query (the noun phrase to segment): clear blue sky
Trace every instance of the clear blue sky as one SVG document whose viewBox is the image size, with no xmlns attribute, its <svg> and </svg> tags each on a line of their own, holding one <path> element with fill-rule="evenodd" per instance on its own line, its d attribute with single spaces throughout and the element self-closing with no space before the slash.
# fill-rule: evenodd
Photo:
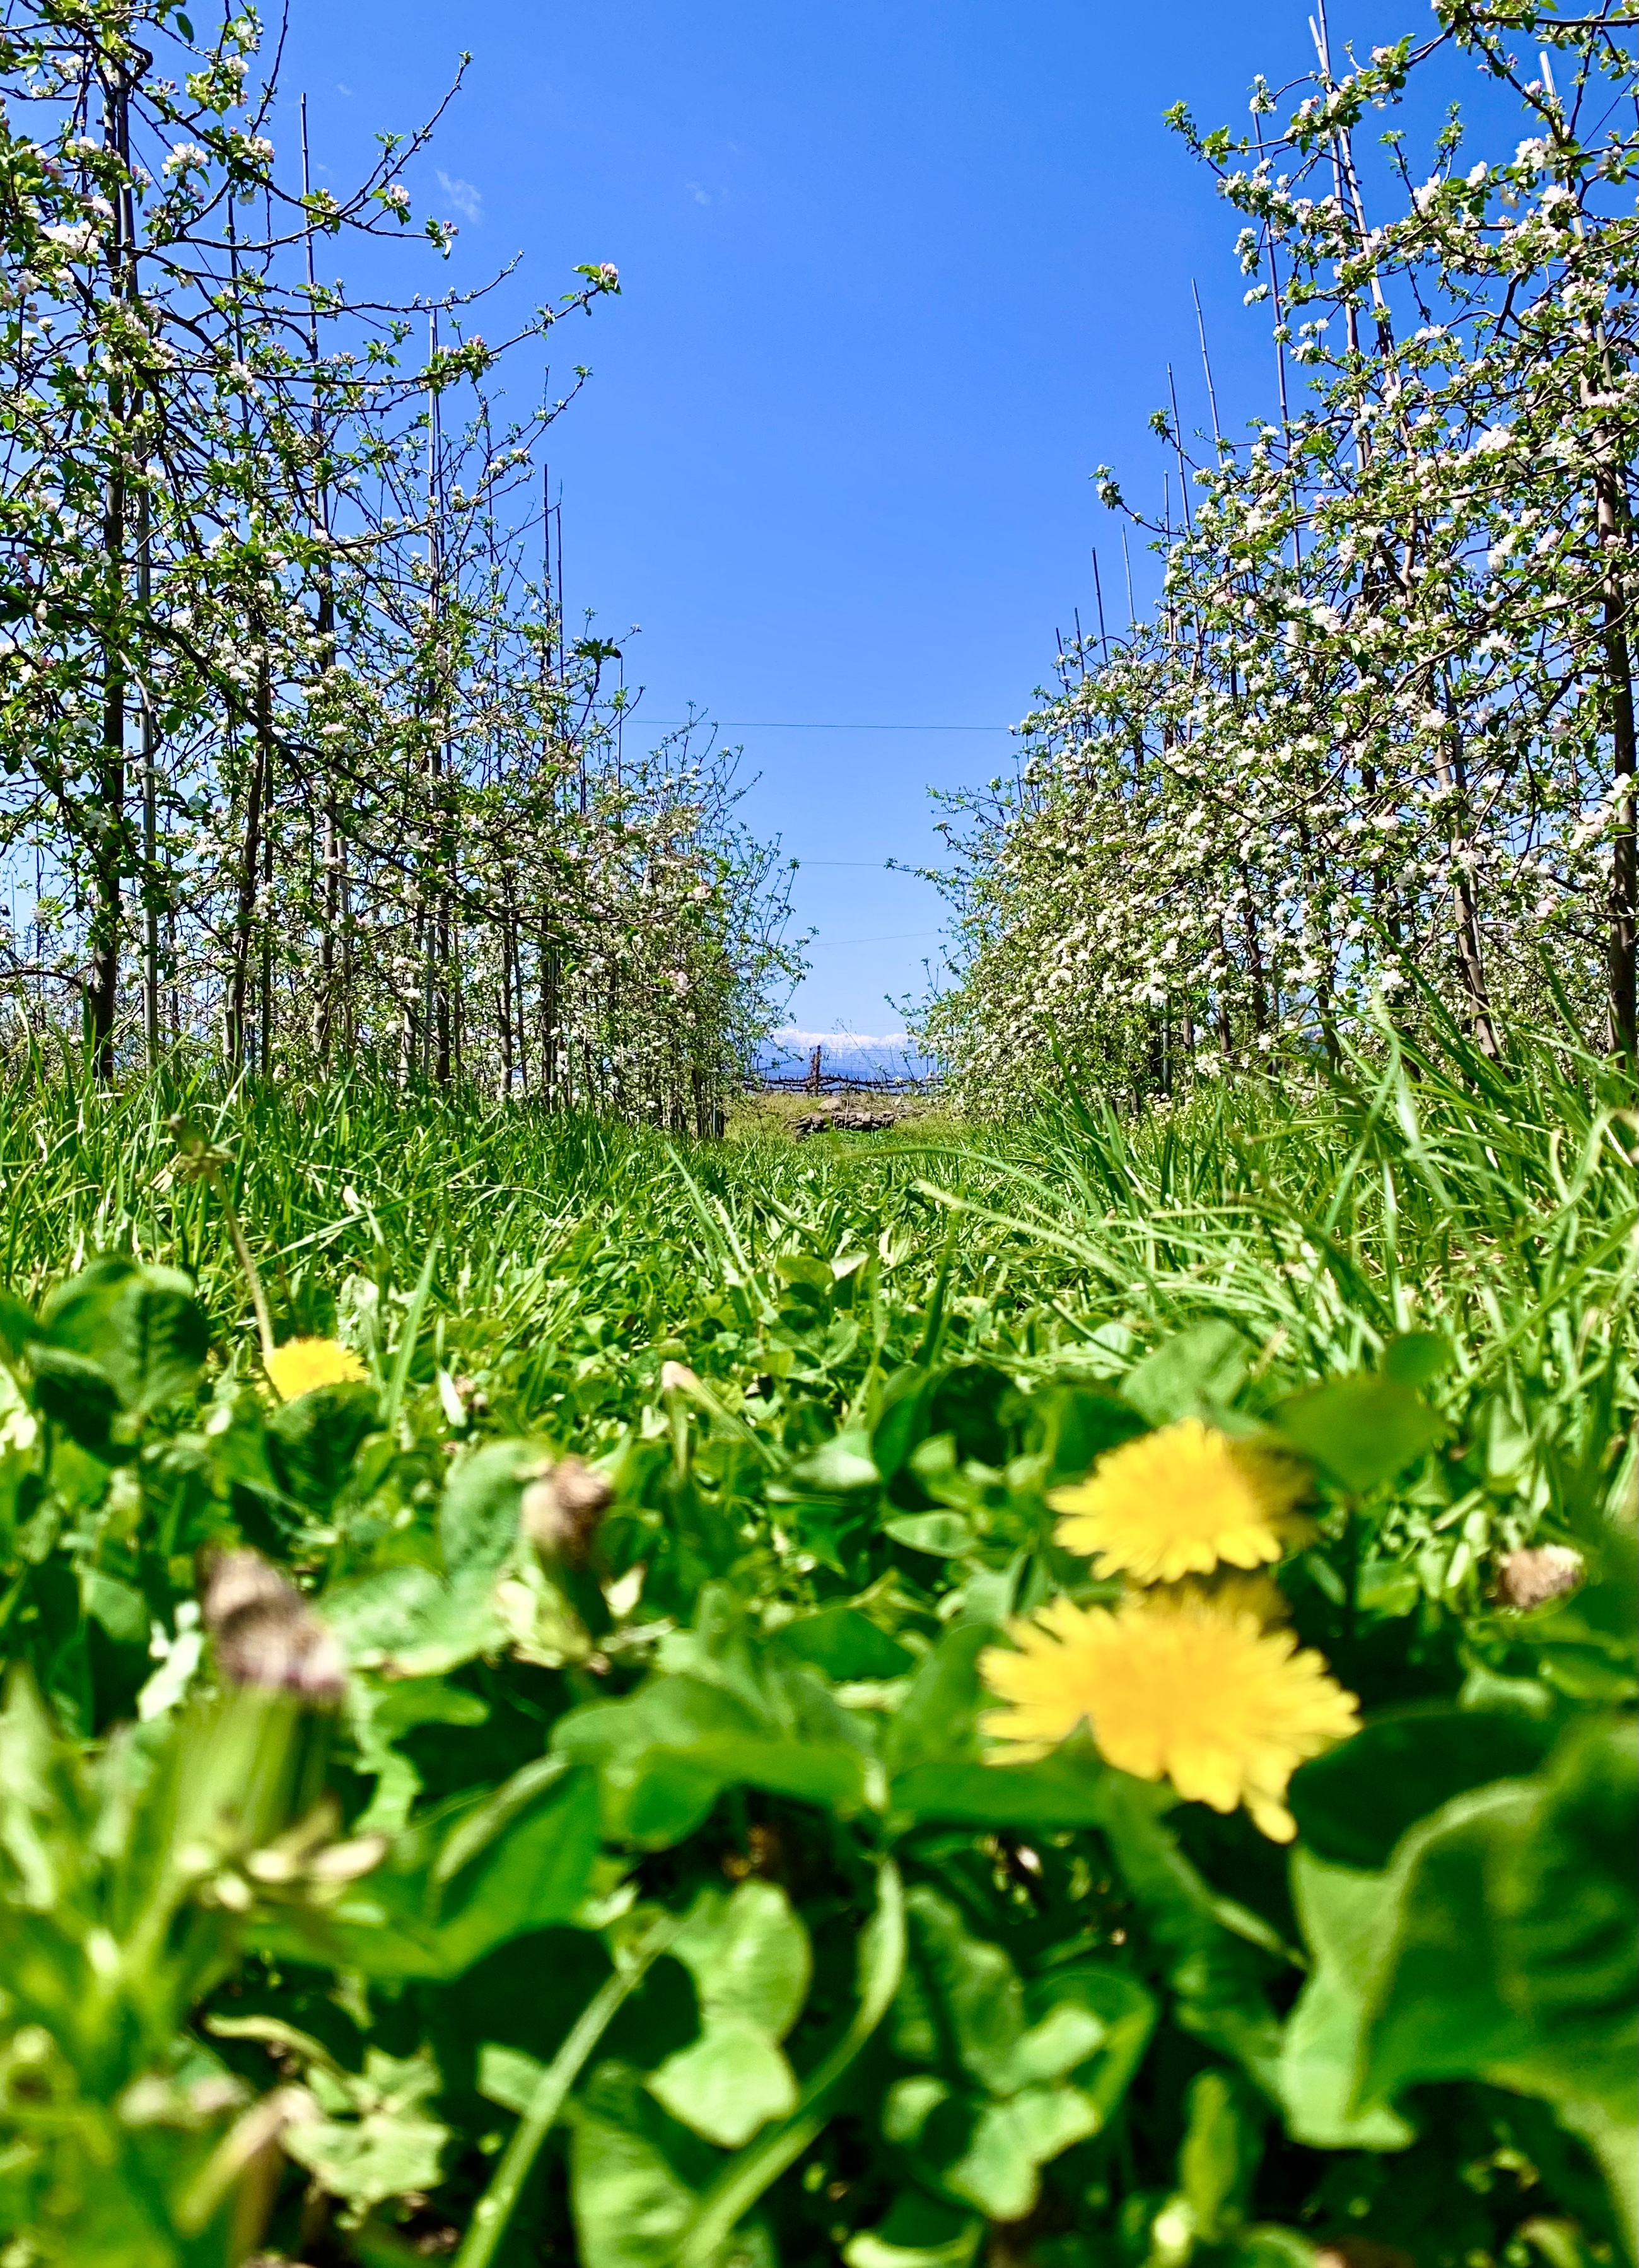
<svg viewBox="0 0 1639 2268">
<path fill-rule="evenodd" d="M 1268 311 L 1243 309 L 1233 216 L 1160 117 L 1180 98 L 1206 123 L 1242 121 L 1253 72 L 1284 79 L 1311 63 L 1305 0 L 1165 0 L 1135 7 L 1093 0 L 584 0 L 573 9 L 532 0 L 292 0 L 285 86 L 309 91 L 314 157 L 346 180 L 379 129 L 407 125 L 437 97 L 462 47 L 474 53 L 467 89 L 411 182 L 419 211 L 469 212 L 450 266 L 410 251 L 394 265 L 405 291 L 467 282 L 521 250 L 520 299 L 556 297 L 579 260 L 617 262 L 624 295 L 556 335 L 555 363 L 590 362 L 595 376 L 550 443 L 564 498 L 566 591 L 622 642 L 650 716 L 677 718 L 689 699 L 742 728 L 752 821 L 803 862 L 795 903 L 818 938 L 791 1020 L 808 1030 L 897 1031 L 886 996 L 919 990 L 942 923 L 937 894 L 881 866 L 937 856 L 927 788 L 980 780 L 1010 762 L 1006 733 L 770 731 L 767 725 L 1004 725 L 1021 716 L 1051 666 L 1055 628 L 1093 621 L 1091 546 L 1099 544 L 1107 616 L 1126 619 L 1119 529 L 1097 504 L 1088 475 L 1107 459 L 1137 497 L 1158 501 L 1164 455 L 1144 427 L 1173 364 L 1186 426 L 1208 423 L 1190 283 L 1199 282 L 1225 426 L 1275 406 Z M 1384 3 L 1334 12 L 1333 40 L 1428 29 L 1427 7 Z"/>
</svg>

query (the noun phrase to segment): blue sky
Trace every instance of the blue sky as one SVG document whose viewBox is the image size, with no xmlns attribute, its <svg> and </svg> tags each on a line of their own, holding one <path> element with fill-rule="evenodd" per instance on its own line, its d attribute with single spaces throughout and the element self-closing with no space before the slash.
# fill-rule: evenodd
<svg viewBox="0 0 1639 2268">
<path fill-rule="evenodd" d="M 938 947 L 942 903 L 927 884 L 883 869 L 937 856 L 927 788 L 981 781 L 1011 762 L 1005 730 L 774 730 L 777 726 L 1003 727 L 1025 712 L 1076 607 L 1091 627 L 1095 542 L 1112 628 L 1127 611 L 1118 526 L 1098 506 L 1088 475 L 1107 459 L 1138 499 L 1158 501 L 1165 460 L 1144 420 L 1165 398 L 1170 360 L 1187 427 L 1208 422 L 1191 284 L 1198 283 L 1225 426 L 1275 401 L 1268 312 L 1243 310 L 1233 217 L 1160 118 L 1180 98 L 1204 123 L 1243 120 L 1253 73 L 1290 77 L 1312 59 L 1303 0 L 1166 0 L 1141 8 L 1056 0 L 584 0 L 573 10 L 530 0 L 293 0 L 284 86 L 309 92 L 314 158 L 346 180 L 380 129 L 407 125 L 437 99 L 462 47 L 474 55 L 466 90 L 411 181 L 417 205 L 463 221 L 449 268 L 411 250 L 396 267 L 403 291 L 466 283 L 521 251 L 517 301 L 556 297 L 583 259 L 618 263 L 623 296 L 555 335 L 557 377 L 583 359 L 595 374 L 549 444 L 564 503 L 566 593 L 626 648 L 650 716 L 674 719 L 692 698 L 745 744 L 750 820 L 796 858 L 798 924 L 818 934 L 790 1020 L 804 1030 L 891 1034 Z M 1334 12 L 1331 33 L 1380 39 L 1430 20 L 1407 4 Z"/>
</svg>

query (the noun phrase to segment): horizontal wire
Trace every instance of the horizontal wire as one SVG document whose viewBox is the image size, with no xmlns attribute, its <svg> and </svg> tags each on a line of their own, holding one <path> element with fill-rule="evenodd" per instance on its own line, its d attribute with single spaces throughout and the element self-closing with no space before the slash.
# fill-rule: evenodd
<svg viewBox="0 0 1639 2268">
<path fill-rule="evenodd" d="M 644 718 L 640 711 L 627 711 L 627 720 L 644 723 L 665 730 L 710 725 L 720 730 L 808 730 L 830 732 L 894 733 L 1015 733 L 1011 725 L 968 724 L 863 724 L 771 720 L 731 720 L 702 717 L 690 720 Z"/>
</svg>

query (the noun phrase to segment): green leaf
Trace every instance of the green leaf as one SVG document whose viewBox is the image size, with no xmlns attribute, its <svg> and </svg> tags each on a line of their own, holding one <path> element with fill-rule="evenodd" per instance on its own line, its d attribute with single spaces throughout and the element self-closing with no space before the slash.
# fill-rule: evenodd
<svg viewBox="0 0 1639 2268">
<path fill-rule="evenodd" d="M 1219 1919 L 1219 1903 L 1159 1815 L 1171 1799 L 1165 1792 L 1112 1771 L 1102 1783 L 1105 1830 L 1124 1881 L 1138 1905 L 1145 1931 L 1160 1954 L 1180 2026 L 1236 2061 L 1268 2097 L 1278 2100 L 1279 2028 L 1263 1985 L 1264 1967 L 1257 1954 Z"/>
<path fill-rule="evenodd" d="M 895 2198 L 885 2220 L 874 2228 L 854 2235 L 842 2248 L 845 2268 L 967 2268 L 978 2250 L 985 2228 L 982 2220 L 914 2190 L 904 2190 Z"/>
<path fill-rule="evenodd" d="M 1154 1997 L 1132 1973 L 1105 1962 L 1089 1961 L 1055 1970 L 1028 1988 L 1026 2007 L 1038 2016 L 1044 2007 L 1074 2004 L 1094 2018 L 1101 2030 L 1095 2052 L 1072 2071 L 1077 2089 L 1091 2103 L 1101 2130 L 1117 2109 L 1142 2063 L 1159 2012 Z"/>
<path fill-rule="evenodd" d="M 1128 1372 L 1121 1384 L 1121 1395 L 1153 1424 L 1158 1425 L 1231 1403 L 1246 1376 L 1246 1344 L 1240 1333 L 1226 1321 L 1210 1321 L 1194 1326 L 1164 1343 Z"/>
<path fill-rule="evenodd" d="M 20 1359 L 28 1343 L 39 1336 L 40 1327 L 32 1311 L 11 1292 L 0 1288 L 0 1353 L 13 1360 Z"/>
<path fill-rule="evenodd" d="M 1012 1963 L 1000 1947 L 970 1936 L 957 1907 L 936 1890 L 920 1886 L 907 1894 L 908 1959 L 893 2013 L 892 2036 L 895 2052 L 913 2062 L 940 2065 L 949 2058 L 969 2078 L 996 2095 L 1005 2093 L 1013 2056 L 1025 2030 L 1023 1988 Z"/>
<path fill-rule="evenodd" d="M 1452 1367 L 1456 1354 L 1451 1341 L 1442 1334 L 1425 1332 L 1404 1333 L 1390 1340 L 1384 1348 L 1381 1366 L 1384 1376 L 1414 1389 L 1422 1388 Z"/>
<path fill-rule="evenodd" d="M 812 1965 L 807 1934 L 783 1889 L 769 1881 L 746 1881 L 728 1895 L 712 1889 L 701 1894 L 668 1950 L 693 1976 L 705 2024 L 731 2020 L 755 2022 L 775 2038 L 783 2038 L 795 2023 L 807 1993 Z"/>
<path fill-rule="evenodd" d="M 435 2189 L 439 2178 L 441 2153 L 451 2132 L 422 2108 L 427 2096 L 438 2088 L 438 2073 L 426 2051 L 403 2060 L 371 2047 L 361 2077 L 316 2068 L 308 2076 L 324 2110 L 355 2114 L 292 2123 L 281 2137 L 286 2153 L 312 2174 L 320 2188 L 348 2204 L 356 2222 L 371 2206 L 399 2196 Z"/>
<path fill-rule="evenodd" d="M 1080 1477 L 1108 1450 L 1145 1431 L 1143 1418 L 1130 1401 L 1080 1385 L 1060 1385 L 1046 1387 L 1031 1396 L 1030 1413 L 1033 1430 L 1048 1460 L 1048 1483 Z"/>
<path fill-rule="evenodd" d="M 1632 1863 L 1632 1825 L 1639 1793 L 1639 1736 L 1631 1719 L 1583 1720 L 1570 1727 L 1542 1773 L 1458 1797 L 1406 1839 L 1386 1881 L 1385 1909 L 1368 1992 L 1360 2100 L 1373 2103 L 1417 2079 L 1471 2077 L 1550 2101 L 1562 2123 L 1585 2138 L 1600 2160 L 1633 2242 L 1639 2234 L 1634 2169 L 1639 2159 L 1638 1900 Z"/>
<path fill-rule="evenodd" d="M 1022 2220 L 1034 2206 L 1040 2189 L 1039 2168 L 1095 2131 L 1097 2120 L 1091 2105 L 1076 2089 L 1063 2086 L 1026 2088 L 1006 2101 L 987 2104 L 979 2112 L 960 2155 L 941 2168 L 943 2182 L 952 2193 L 971 2202 L 995 2221 Z"/>
<path fill-rule="evenodd" d="M 871 1436 L 871 1455 L 884 1481 L 891 1479 L 903 1469 L 915 1446 L 928 1432 L 930 1404 L 940 1374 L 911 1364 L 893 1372 L 883 1385 L 877 1419 Z"/>
<path fill-rule="evenodd" d="M 1270 1414 L 1269 1423 L 1350 1492 L 1360 1495 L 1391 1479 L 1441 1440 L 1448 1429 L 1444 1421 L 1410 1388 L 1390 1377 L 1362 1373 L 1312 1388 L 1282 1401 Z"/>
<path fill-rule="evenodd" d="M 111 1638 L 123 1645 L 146 1645 L 151 1632 L 147 1603 L 139 1590 L 97 1569 L 88 1569 L 80 1580 L 85 1615 L 97 1622 Z"/>
<path fill-rule="evenodd" d="M 123 1409 L 143 1416 L 191 1388 L 209 1351 L 208 1326 L 189 1278 L 174 1270 L 141 1265 L 125 1257 L 112 1256 L 98 1261 L 49 1294 L 41 1309 L 40 1331 L 48 1346 L 95 1362 L 111 1381 Z"/>
<path fill-rule="evenodd" d="M 523 1787 L 515 1797 L 511 1782 L 468 1807 L 441 1844 L 430 1843 L 426 1829 L 410 1828 L 385 1864 L 326 1910 L 303 1911 L 254 1926 L 252 1936 L 265 1951 L 306 1962 L 319 1960 L 379 1979 L 452 1979 L 512 1939 L 572 1920 L 587 1894 L 599 1853 L 598 1794 L 589 1774 L 547 1776 L 538 1760 L 513 1777 Z"/>
<path fill-rule="evenodd" d="M 35 1342 L 29 1352 L 34 1376 L 34 1401 L 41 1412 L 63 1430 L 77 1445 L 107 1464 L 129 1456 L 129 1447 L 114 1441 L 112 1430 L 122 1413 L 120 1398 L 113 1381 L 99 1364 L 85 1355 Z"/>
<path fill-rule="evenodd" d="M 937 2079 L 901 2081 L 890 2094 L 884 2130 L 914 2152 L 923 2177 L 944 2194 L 977 2206 L 993 2220 L 1018 2220 L 1034 2205 L 1040 2166 L 1099 2128 L 1102 2113 L 1087 2095 L 1062 2081 L 1104 2047 L 1109 2027 L 1077 1991 L 1051 2001 L 1033 2025 L 1028 2021 L 1025 1994 L 1016 1969 L 1003 1947 L 971 1935 L 957 1906 L 932 1889 L 920 1886 L 907 1896 L 908 1958 L 893 2014 L 893 2046 L 903 2059 L 937 2067 Z"/>
<path fill-rule="evenodd" d="M 884 1741 L 884 1759 L 889 1771 L 896 1776 L 918 1764 L 974 1759 L 978 1746 L 976 1722 L 980 1709 L 989 1697 L 980 1684 L 976 1667 L 979 1654 L 1000 1635 L 989 1623 L 959 1623 L 947 1631 L 917 1671 L 906 1695 L 889 1724 Z"/>
<path fill-rule="evenodd" d="M 268 1462 L 278 1484 L 288 1496 L 320 1517 L 328 1513 L 350 1477 L 356 1454 L 378 1423 L 378 1405 L 374 1388 L 366 1384 L 345 1382 L 321 1386 L 279 1406 L 269 1417 L 265 1432 Z"/>
<path fill-rule="evenodd" d="M 1482 1712 L 1433 1704 L 1397 1711 L 1375 1718 L 1349 1741 L 1300 1768 L 1290 1783 L 1288 1800 L 1304 1843 L 1318 1858 L 1335 1866 L 1374 1870 L 1386 1867 L 1402 1834 L 1457 1794 L 1496 1780 L 1529 1774 L 1541 1764 L 1554 1741 L 1554 1727 L 1516 1712 Z"/>
<path fill-rule="evenodd" d="M 850 1815 L 868 1800 L 867 1752 L 859 1742 L 863 1736 L 812 1674 L 798 1666 L 787 1673 L 790 1683 L 757 1702 L 723 1684 L 695 1675 L 659 1675 L 625 1701 L 588 1704 L 560 1719 L 552 1736 L 557 1752 L 597 1768 L 609 1838 L 659 1849 L 680 1840 L 702 1822 L 724 1788 L 748 1785 Z M 783 1726 L 774 1712 L 783 1703 Z"/>
<path fill-rule="evenodd" d="M 807 1992 L 811 1965 L 807 1935 L 782 1890 L 770 1883 L 746 1881 L 729 1896 L 716 1890 L 702 1891 L 669 1949 L 693 1977 L 702 2021 L 699 2038 L 663 2062 L 647 2082 L 650 2092 L 680 2122 L 722 2147 L 739 2148 L 771 2118 L 789 2116 L 797 2103 L 797 2084 L 777 2043 L 795 2022 Z"/>
<path fill-rule="evenodd" d="M 1632 1719 L 1576 1724 L 1568 1733 L 1548 1767 L 1536 1830 L 1512 1851 L 1497 1886 L 1496 1904 L 1503 1926 L 1505 1995 L 1532 2025 L 1539 2056 L 1552 2056 L 1619 2116 L 1639 2117 L 1639 1905 L 1633 1864 L 1633 1829 L 1639 1808 L 1639 1739 Z"/>
<path fill-rule="evenodd" d="M 708 2187 L 677 2256 L 680 2268 L 709 2268 L 760 2197 L 820 2134 L 831 2113 L 835 2096 L 892 2003 L 902 1973 L 906 1942 L 903 1892 L 897 1867 L 886 1859 L 878 1867 L 878 1895 L 874 1911 L 859 1937 L 857 2002 L 849 2022 L 805 2080 L 797 2110 L 731 2159 Z"/>
<path fill-rule="evenodd" d="M 1186 2132 L 1180 2151 L 1178 2169 L 1180 2191 L 1191 2210 L 1194 2235 L 1205 2243 L 1219 2242 L 1244 2219 L 1244 2203 L 1261 2154 L 1260 2119 L 1226 2073 L 1216 2068 L 1198 2073 L 1190 2084 L 1186 2106 Z"/>
<path fill-rule="evenodd" d="M 890 1809 L 901 1830 L 920 1821 L 942 1820 L 990 1830 L 1084 1828 L 1101 1823 L 1103 1815 L 1100 1782 L 1106 1767 L 1090 1747 L 1057 1753 L 1033 1764 L 996 1765 L 975 1762 L 919 1764 L 897 1776 L 891 1784 Z"/>
<path fill-rule="evenodd" d="M 1360 2060 L 1364 1990 L 1373 1938 L 1385 1899 L 1382 1876 L 1323 1861 L 1301 1848 L 1291 1859 L 1291 1888 L 1299 1926 L 1312 1960 L 1311 1972 L 1283 2035 L 1279 2072 L 1280 2092 L 1288 2132 L 1295 2140 L 1314 2148 L 1399 2150 L 1415 2139 L 1414 2129 L 1386 2103 L 1356 2110 L 1352 2099 Z"/>
<path fill-rule="evenodd" d="M 596 1789 L 587 1776 L 577 1774 L 551 1790 L 533 1809 L 525 1813 L 457 1875 L 440 1903 L 437 1934 L 440 1974 L 455 1977 L 509 1940 L 571 1919 L 587 1893 L 599 1851 L 599 1809 Z"/>
<path fill-rule="evenodd" d="M 709 2141 L 728 2148 L 739 2148 L 771 2119 L 788 2116 L 797 2105 L 797 2086 L 788 2060 L 767 2031 L 753 2023 L 735 2019 L 714 2024 L 692 2044 L 667 2058 L 645 2082 L 650 2090 L 674 2118 Z"/>
<path fill-rule="evenodd" d="M 467 1573 L 498 1572 L 511 1556 L 518 1536 L 520 1497 L 541 1463 L 540 1450 L 520 1440 L 488 1443 L 460 1461 L 446 1483 L 439 1514 L 439 1533 L 446 1571 L 452 1579 Z"/>
<path fill-rule="evenodd" d="M 974 1550 L 978 1540 L 969 1521 L 957 1512 L 946 1510 L 894 1516 L 883 1521 L 883 1531 L 895 1541 L 932 1557 L 959 1557 Z"/>
<path fill-rule="evenodd" d="M 834 1681 L 886 1680 L 902 1675 L 915 1666 L 916 1655 L 883 1631 L 856 1607 L 839 1603 L 783 1625 L 776 1635 L 779 1646 L 817 1668 Z"/>
<path fill-rule="evenodd" d="M 441 1675 L 481 1654 L 501 1650 L 506 1638 L 495 1604 L 493 1572 L 481 1567 L 466 1572 L 458 1582 L 446 1584 L 429 1567 L 408 1563 L 326 1591 L 318 1603 L 354 1668 L 382 1668 L 393 1675 L 418 1679 Z"/>
<path fill-rule="evenodd" d="M 573 2115 L 570 2152 L 570 2191 L 580 2259 L 585 2268 L 668 2268 L 700 2207 L 699 2191 L 663 2146 L 662 2112 L 647 2097 L 638 2073 L 613 2060 L 599 2066 Z M 695 2171 L 696 2181 L 705 2175 L 704 2162 Z"/>
<path fill-rule="evenodd" d="M 1382 1918 L 1367 1987 L 1359 2101 L 1367 2105 L 1387 2100 L 1416 2080 L 1474 2077 L 1529 2052 L 1529 2023 L 1503 1999 L 1498 1968 L 1498 1944 L 1487 1898 L 1487 1875 L 1507 1845 L 1532 1830 L 1540 1793 L 1529 1781 L 1493 1784 L 1452 1800 L 1406 1837 L 1385 1888 Z"/>
<path fill-rule="evenodd" d="M 477 2062 L 476 2090 L 483 2098 L 515 2114 L 523 2115 L 534 2097 L 547 2066 L 526 2051 L 501 2043 L 486 2043 L 480 2046 Z"/>
<path fill-rule="evenodd" d="M 842 1494 L 878 1488 L 883 1477 L 871 1456 L 870 1436 L 862 1430 L 850 1430 L 839 1434 L 802 1456 L 789 1468 L 772 1493 L 780 1495 L 786 1485 L 803 1493 Z"/>
</svg>

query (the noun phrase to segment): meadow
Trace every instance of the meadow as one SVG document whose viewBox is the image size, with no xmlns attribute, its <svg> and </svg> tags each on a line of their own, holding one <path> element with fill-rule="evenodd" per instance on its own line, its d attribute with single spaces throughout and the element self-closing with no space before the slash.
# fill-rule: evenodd
<svg viewBox="0 0 1639 2268">
<path fill-rule="evenodd" d="M 1133 2268 L 1590 2268 L 1633 2252 L 1633 1113 L 1614 1071 L 1545 1042 L 1492 1061 L 1449 1025 L 1433 1047 L 1381 1035 L 1334 1072 L 1199 1087 L 1188 1103 L 1126 1117 L 1068 1092 L 1024 1121 L 976 1131 L 940 1115 L 886 1135 L 690 1141 L 446 1093 L 166 1075 L 110 1087 L 40 1063 L 0 1114 L 0 1508 L 9 1679 L 0 1730 L 0 2216 L 11 2264 L 584 2261 L 589 2268 L 833 2260 L 864 2268 L 1119 2260 Z"/>
</svg>

